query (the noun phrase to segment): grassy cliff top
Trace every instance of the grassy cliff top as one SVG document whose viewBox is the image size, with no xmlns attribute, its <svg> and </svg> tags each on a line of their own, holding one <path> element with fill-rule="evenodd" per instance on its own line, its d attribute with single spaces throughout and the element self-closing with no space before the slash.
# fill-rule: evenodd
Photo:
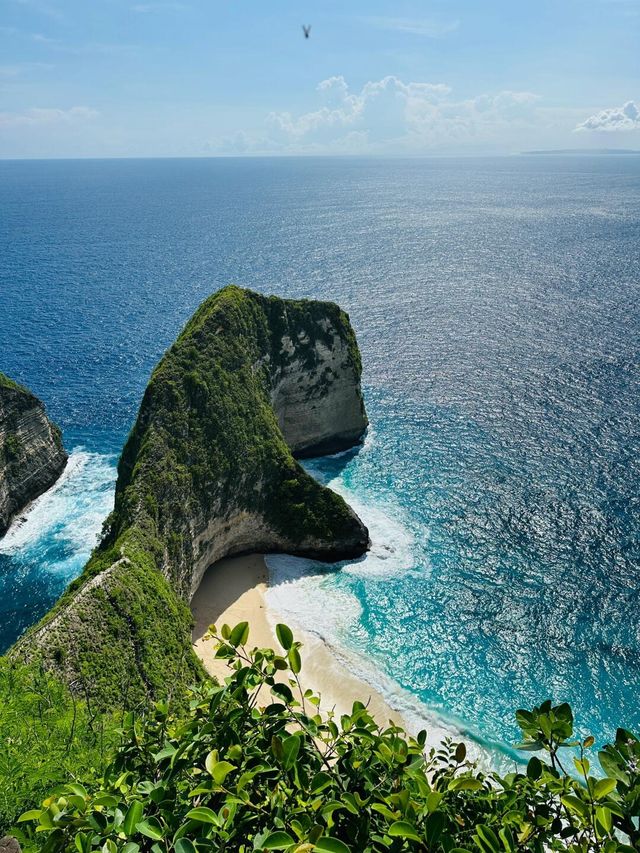
<svg viewBox="0 0 640 853">
<path fill-rule="evenodd" d="M 31 397 L 33 397 L 32 393 L 27 389 L 22 386 L 1 372 L 0 373 L 0 389 L 8 389 L 20 392 Z"/>
</svg>

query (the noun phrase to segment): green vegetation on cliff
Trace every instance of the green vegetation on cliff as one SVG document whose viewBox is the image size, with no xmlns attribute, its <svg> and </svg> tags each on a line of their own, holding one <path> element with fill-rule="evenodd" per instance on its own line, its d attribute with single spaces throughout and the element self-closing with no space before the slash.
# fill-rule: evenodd
<svg viewBox="0 0 640 853">
<path fill-rule="evenodd" d="M 348 317 L 334 304 L 268 298 L 230 285 L 204 302 L 154 371 L 120 461 L 114 511 L 105 524 L 105 536 L 81 575 L 44 619 L 21 639 L 11 653 L 15 659 L 40 662 L 70 682 L 78 682 L 96 701 L 128 707 L 172 694 L 179 695 L 203 673 L 191 647 L 191 615 L 187 603 L 206 566 L 223 555 L 246 550 L 293 552 L 334 560 L 363 553 L 369 543 L 366 530 L 341 497 L 313 480 L 294 459 L 282 433 L 270 398 L 274 381 L 294 365 L 303 377 L 314 376 L 309 389 L 319 403 L 334 379 L 325 372 L 313 373 L 322 366 L 321 353 L 339 345 L 346 354 L 344 368 L 353 375 L 354 403 L 366 424 L 359 388 L 360 360 Z"/>
<path fill-rule="evenodd" d="M 21 386 L 9 377 L 4 374 L 0 371 L 0 387 L 7 388 L 29 394 L 28 390 Z"/>
</svg>

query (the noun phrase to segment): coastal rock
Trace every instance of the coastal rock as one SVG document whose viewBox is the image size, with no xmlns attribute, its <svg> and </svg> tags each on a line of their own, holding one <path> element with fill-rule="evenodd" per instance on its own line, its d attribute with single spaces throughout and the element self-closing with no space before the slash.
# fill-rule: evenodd
<svg viewBox="0 0 640 853">
<path fill-rule="evenodd" d="M 0 537 L 6 532 L 14 516 L 29 503 L 51 487 L 63 471 L 67 461 L 67 455 L 64 450 L 59 429 L 47 418 L 43 403 L 32 394 L 0 373 Z"/>
<path fill-rule="evenodd" d="M 15 837 L 9 836 L 5 836 L 0 839 L 0 853 L 21 853 L 21 848 L 19 843 Z"/>
<path fill-rule="evenodd" d="M 328 561 L 359 557 L 369 546 L 368 530 L 342 498 L 309 476 L 293 456 L 341 451 L 360 441 L 368 425 L 360 385 L 361 361 L 348 316 L 332 303 L 284 300 L 229 286 L 204 302 L 153 372 L 136 421 L 119 461 L 114 511 L 105 525 L 106 535 L 82 574 L 48 615 L 17 644 L 13 653 L 57 668 L 71 681 L 91 679 L 89 687 L 100 695 L 129 703 L 147 695 L 159 695 L 193 679 L 201 671 L 191 649 L 189 603 L 208 567 L 222 557 L 249 552 L 283 552 Z"/>
</svg>

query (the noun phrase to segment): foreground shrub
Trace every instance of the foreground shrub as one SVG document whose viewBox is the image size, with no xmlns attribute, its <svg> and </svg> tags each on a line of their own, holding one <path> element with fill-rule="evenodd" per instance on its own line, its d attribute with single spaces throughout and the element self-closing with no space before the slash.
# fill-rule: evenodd
<svg viewBox="0 0 640 853">
<path fill-rule="evenodd" d="M 70 783 L 56 789 L 40 808 L 26 813 L 20 820 L 46 835 L 45 853 L 61 851 L 116 853 L 285 850 L 300 853 L 360 853 L 364 851 L 430 851 L 434 853 L 509 853 L 552 850 L 614 853 L 639 849 L 638 816 L 640 809 L 639 740 L 629 732 L 619 730 L 615 743 L 599 753 L 604 777 L 592 775 L 588 757 L 594 739 L 574 740 L 572 714 L 568 705 L 553 707 L 550 702 L 516 715 L 524 737 L 520 748 L 536 751 L 523 772 L 488 775 L 467 759 L 465 746 L 446 740 L 439 749 L 425 752 L 426 732 L 412 739 L 394 724 L 381 729 L 361 702 L 355 702 L 351 713 L 338 719 L 318 712 L 319 697 L 299 687 L 300 647 L 284 624 L 276 628 L 282 651 L 248 648 L 248 623 L 241 623 L 232 630 L 224 625 L 216 656 L 228 659 L 231 673 L 223 685 L 204 684 L 194 690 L 187 719 L 173 719 L 166 704 L 159 704 L 145 717 L 126 716 L 118 749 L 100 785 Z"/>
</svg>

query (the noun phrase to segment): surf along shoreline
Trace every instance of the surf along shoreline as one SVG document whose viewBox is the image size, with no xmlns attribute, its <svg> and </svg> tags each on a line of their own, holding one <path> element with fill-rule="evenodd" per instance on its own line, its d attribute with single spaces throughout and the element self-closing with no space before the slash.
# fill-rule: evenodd
<svg viewBox="0 0 640 853">
<path fill-rule="evenodd" d="M 210 675 L 221 681 L 230 673 L 226 659 L 215 659 L 215 640 L 207 636 L 209 625 L 214 624 L 220 629 L 224 622 L 231 627 L 242 621 L 248 621 L 250 628 L 248 647 L 263 647 L 280 648 L 275 633 L 275 625 L 282 620 L 269 606 L 266 595 L 269 585 L 269 571 L 263 555 L 252 554 L 244 556 L 225 558 L 209 568 L 191 602 L 191 608 L 195 623 L 192 635 L 194 650 Z M 311 689 L 321 695 L 320 708 L 325 711 L 334 710 L 337 715 L 350 713 L 354 700 L 366 703 L 372 715 L 380 725 L 392 722 L 407 729 L 407 722 L 398 711 L 391 707 L 383 695 L 369 684 L 349 671 L 332 652 L 327 643 L 296 625 L 291 625 L 295 638 L 303 642 L 300 681 L 304 690 Z"/>
<path fill-rule="evenodd" d="M 426 748 L 438 748 L 445 738 L 465 741 L 469 756 L 486 769 L 513 770 L 519 760 L 514 754 L 501 749 L 501 745 L 480 739 L 460 721 L 447 719 L 426 706 L 416 697 L 379 671 L 373 661 L 356 659 L 345 649 L 334 647 L 330 641 L 300 625 L 290 613 L 284 618 L 273 606 L 268 592 L 280 586 L 280 581 L 273 585 L 266 555 L 252 554 L 225 558 L 210 566 L 191 602 L 191 610 L 194 621 L 192 636 L 193 649 L 210 675 L 222 682 L 230 673 L 227 660 L 215 658 L 216 640 L 207 633 L 212 623 L 220 630 L 225 623 L 232 627 L 243 621 L 249 622 L 248 648 L 280 648 L 274 626 L 283 621 L 292 629 L 295 639 L 301 642 L 302 669 L 299 677 L 302 691 L 310 689 L 320 696 L 320 710 L 325 713 L 333 711 L 336 717 L 351 713 L 354 701 L 363 702 L 382 729 L 392 723 L 414 736 L 422 729 L 427 729 Z"/>
</svg>

